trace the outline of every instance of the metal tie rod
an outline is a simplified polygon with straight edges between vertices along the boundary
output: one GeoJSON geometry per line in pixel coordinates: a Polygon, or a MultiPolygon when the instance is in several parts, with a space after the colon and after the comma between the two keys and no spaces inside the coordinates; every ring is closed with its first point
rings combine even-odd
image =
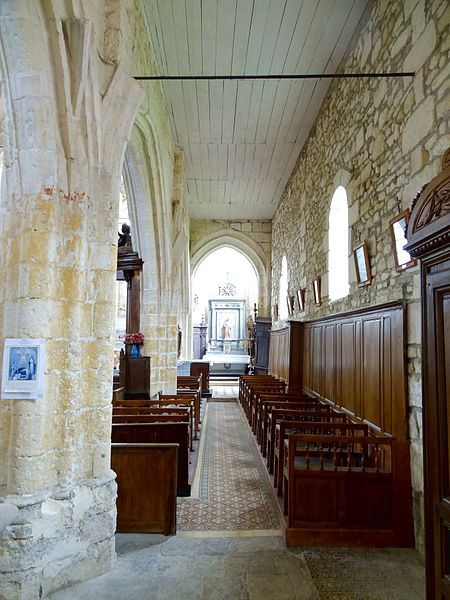
{"type": "Polygon", "coordinates": [[[382,73],[376,72],[374,73],[333,73],[311,74],[280,74],[274,75],[270,74],[260,75],[176,75],[154,76],[134,76],[134,80],[145,81],[173,81],[230,80],[296,80],[319,79],[347,79],[370,78],[395,78],[414,77],[415,72],[390,72],[382,73]]]}

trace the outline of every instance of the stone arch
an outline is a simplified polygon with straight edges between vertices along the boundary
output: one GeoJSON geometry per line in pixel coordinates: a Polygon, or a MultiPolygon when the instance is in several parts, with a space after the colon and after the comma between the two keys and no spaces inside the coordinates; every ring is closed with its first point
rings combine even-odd
{"type": "Polygon", "coordinates": [[[261,248],[258,244],[240,232],[233,232],[228,230],[221,232],[216,232],[205,237],[192,248],[191,255],[191,274],[194,275],[199,265],[205,257],[221,247],[228,246],[242,253],[250,262],[253,266],[257,275],[259,286],[258,315],[265,316],[269,313],[270,304],[269,299],[270,271],[261,248]]]}

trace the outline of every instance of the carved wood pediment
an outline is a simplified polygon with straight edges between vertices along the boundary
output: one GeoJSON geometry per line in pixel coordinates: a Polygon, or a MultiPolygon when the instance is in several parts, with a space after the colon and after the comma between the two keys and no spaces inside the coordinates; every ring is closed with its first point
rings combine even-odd
{"type": "Polygon", "coordinates": [[[413,202],[412,211],[407,233],[408,244],[404,247],[414,258],[419,258],[423,255],[443,246],[450,244],[450,148],[444,155],[442,163],[442,171],[423,188],[413,202]]]}

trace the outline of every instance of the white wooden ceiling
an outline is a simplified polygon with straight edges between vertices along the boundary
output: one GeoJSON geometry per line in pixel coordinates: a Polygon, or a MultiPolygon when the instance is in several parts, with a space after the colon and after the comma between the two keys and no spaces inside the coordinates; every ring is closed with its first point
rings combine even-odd
{"type": "MultiPolygon", "coordinates": [[[[167,81],[163,83],[175,143],[185,151],[185,196],[191,217],[198,219],[272,219],[285,185],[316,117],[331,80],[251,80],[243,81],[216,80],[212,81],[167,81]]],[[[293,74],[335,72],[370,0],[143,0],[151,36],[156,54],[160,75],[232,75],[293,74]]],[[[142,85],[156,85],[150,81],[142,85]]]]}

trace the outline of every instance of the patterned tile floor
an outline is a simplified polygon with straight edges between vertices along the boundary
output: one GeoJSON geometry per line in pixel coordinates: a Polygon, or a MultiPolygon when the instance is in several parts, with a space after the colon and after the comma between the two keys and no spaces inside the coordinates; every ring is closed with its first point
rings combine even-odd
{"type": "Polygon", "coordinates": [[[188,498],[178,498],[177,526],[179,532],[194,531],[255,531],[264,532],[278,530],[279,526],[276,510],[272,502],[270,484],[261,464],[258,454],[237,402],[218,402],[217,394],[213,394],[216,401],[208,403],[203,423],[197,470],[193,486],[193,495],[188,498]]]}

